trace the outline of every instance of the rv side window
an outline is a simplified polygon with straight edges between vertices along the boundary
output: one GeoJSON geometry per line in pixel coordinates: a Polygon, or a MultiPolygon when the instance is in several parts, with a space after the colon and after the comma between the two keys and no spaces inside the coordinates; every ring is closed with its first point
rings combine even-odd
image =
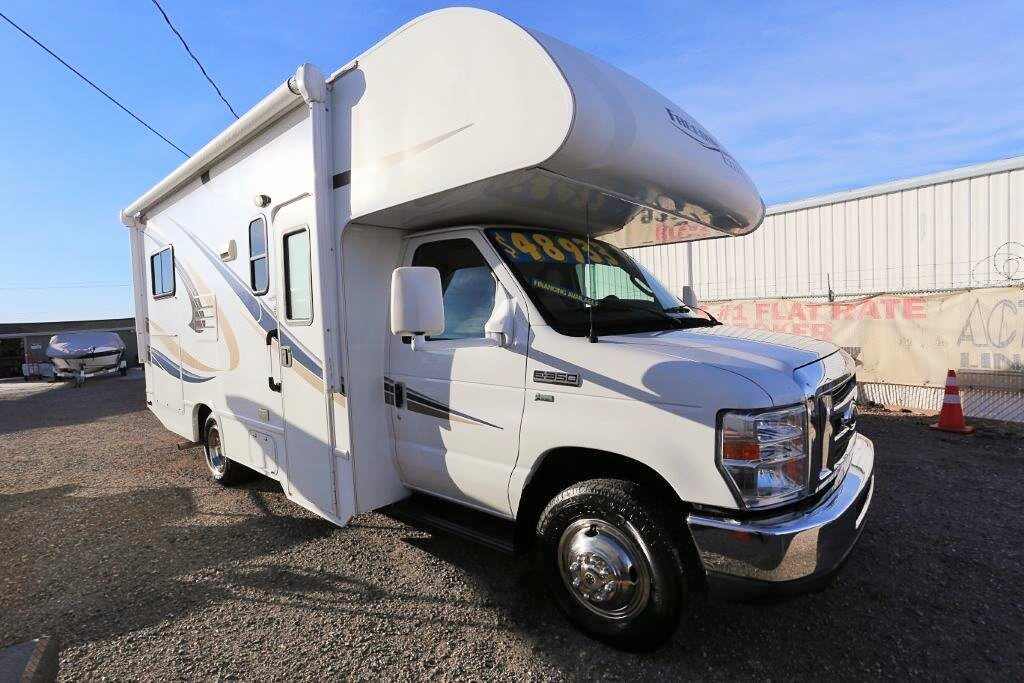
{"type": "Polygon", "coordinates": [[[264,218],[260,216],[252,220],[249,225],[249,239],[250,285],[253,292],[258,295],[266,294],[269,289],[269,269],[266,224],[264,218]]]}
{"type": "Polygon", "coordinates": [[[432,266],[439,270],[442,284],[445,319],[445,328],[442,334],[430,338],[448,340],[485,337],[484,327],[494,308],[496,285],[490,266],[470,239],[454,239],[425,244],[419,247],[414,254],[412,266],[432,266]]]}
{"type": "Polygon", "coordinates": [[[304,229],[284,236],[283,246],[285,301],[286,318],[290,321],[311,323],[313,314],[311,263],[309,231],[304,229]]]}
{"type": "Polygon", "coordinates": [[[171,296],[175,293],[174,259],[172,247],[168,247],[150,256],[151,272],[152,294],[155,299],[171,296]]]}

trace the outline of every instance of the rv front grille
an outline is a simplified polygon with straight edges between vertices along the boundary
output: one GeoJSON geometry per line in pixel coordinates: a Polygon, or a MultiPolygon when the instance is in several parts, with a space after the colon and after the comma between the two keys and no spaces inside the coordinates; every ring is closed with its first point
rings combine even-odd
{"type": "Polygon", "coordinates": [[[857,384],[855,376],[850,376],[829,391],[816,397],[812,418],[815,434],[813,443],[810,491],[816,491],[827,485],[831,481],[842,464],[851,441],[856,432],[857,414],[857,384]]]}

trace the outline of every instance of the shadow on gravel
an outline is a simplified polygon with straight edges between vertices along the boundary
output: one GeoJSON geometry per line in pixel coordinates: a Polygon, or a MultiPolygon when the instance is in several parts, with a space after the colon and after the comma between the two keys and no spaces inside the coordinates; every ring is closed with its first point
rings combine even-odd
{"type": "Polygon", "coordinates": [[[423,594],[381,587],[363,578],[325,569],[311,569],[279,564],[247,566],[218,573],[214,580],[228,591],[236,602],[250,602],[255,610],[263,610],[269,605],[278,605],[326,614],[333,618],[343,620],[352,615],[369,616],[383,624],[406,620],[422,625],[437,624],[469,629],[480,627],[494,628],[493,623],[463,616],[479,606],[479,602],[427,596],[423,594]],[[444,611],[459,615],[454,617],[425,618],[421,612],[410,610],[409,606],[421,607],[431,603],[442,606],[444,611]]]}
{"type": "MultiPolygon", "coordinates": [[[[108,486],[104,475],[88,488],[76,485],[86,468],[99,472],[150,456],[148,451],[97,450],[95,458],[46,475],[68,482],[24,492],[0,494],[0,646],[49,632],[66,648],[117,637],[168,620],[206,612],[203,628],[216,628],[223,618],[241,618],[239,636],[251,639],[269,658],[277,645],[264,623],[246,626],[244,620],[269,606],[299,607],[288,619],[320,629],[303,643],[319,656],[336,657],[340,631],[353,641],[411,630],[393,642],[408,646],[407,658],[421,657],[423,646],[442,638],[465,647],[457,657],[480,657],[499,648],[505,653],[525,643],[529,656],[563,679],[654,679],[709,678],[734,680],[914,677],[1020,680],[1024,661],[1024,584],[1022,580],[1024,520],[1024,427],[973,420],[979,432],[970,438],[930,431],[927,418],[895,414],[864,414],[859,427],[876,444],[876,489],[865,532],[835,586],[823,592],[771,604],[698,603],[668,646],[651,655],[627,655],[587,639],[567,624],[523,563],[439,531],[421,535],[380,514],[358,518],[343,531],[287,502],[277,482],[262,478],[235,490],[211,492],[214,510],[197,510],[194,490],[206,479],[201,465],[185,466],[168,444],[162,447],[170,467],[139,466],[108,486]],[[402,542],[444,562],[444,581],[467,584],[447,593],[432,561],[413,567],[419,553],[394,552],[402,542]],[[269,556],[305,544],[300,552],[269,556]]],[[[92,408],[87,397],[102,399],[104,391],[97,382],[95,394],[58,388],[77,403],[75,424],[103,417],[104,407],[92,408]]],[[[61,406],[50,399],[17,408],[28,423],[61,406]]],[[[11,428],[10,404],[0,403],[0,431],[11,428]]],[[[170,636],[159,636],[146,647],[170,647],[170,636]]],[[[203,630],[193,637],[214,638],[224,634],[203,630]]],[[[134,398],[121,412],[143,408],[134,398]]],[[[54,458],[43,449],[31,457],[54,458]]],[[[361,662],[350,650],[345,662],[361,662]]],[[[135,650],[135,660],[153,655],[135,650]]]]}
{"type": "Polygon", "coordinates": [[[197,514],[192,494],[188,488],[169,486],[98,496],[70,485],[13,494],[0,494],[0,576],[5,589],[0,593],[0,644],[21,641],[46,632],[59,638],[62,648],[142,628],[161,620],[178,617],[230,596],[222,587],[189,579],[187,575],[210,567],[247,560],[331,534],[336,528],[322,520],[287,516],[244,516],[240,521],[213,525],[180,525],[182,521],[197,514]],[[81,586],[99,587],[93,592],[83,592],[81,586]],[[59,531],[55,531],[54,520],[59,520],[59,531]]]}
{"type": "Polygon", "coordinates": [[[87,381],[83,387],[76,389],[70,382],[48,383],[45,387],[27,394],[17,392],[18,382],[10,387],[0,386],[0,435],[22,431],[66,426],[90,422],[113,416],[145,409],[145,399],[142,391],[133,392],[128,386],[141,386],[141,380],[126,379],[118,377],[104,377],[87,381]],[[126,395],[132,395],[134,400],[126,400],[126,395]]]}
{"type": "Polygon", "coordinates": [[[557,642],[563,640],[571,627],[547,596],[541,577],[534,572],[528,560],[476,545],[468,545],[464,539],[425,525],[416,528],[431,535],[427,537],[407,537],[404,542],[443,561],[456,566],[463,571],[465,580],[479,593],[487,596],[487,606],[494,607],[503,612],[502,627],[529,638],[538,654],[554,646],[556,652],[559,648],[557,642]],[[556,637],[549,629],[558,629],[556,637]]]}
{"type": "Polygon", "coordinates": [[[409,538],[404,541],[466,571],[466,578],[502,611],[510,628],[529,641],[536,657],[549,660],[569,677],[714,677],[811,679],[909,674],[988,678],[996,672],[1021,671],[1024,636],[1024,591],[1019,575],[1024,556],[1016,540],[1024,536],[1024,506],[1019,491],[1024,482],[1024,429],[1014,424],[976,421],[980,431],[972,438],[929,431],[933,418],[875,414],[861,416],[861,430],[876,444],[876,489],[865,532],[833,586],[817,593],[780,600],[740,604],[714,599],[696,601],[692,614],[665,648],[647,655],[630,655],[607,648],[574,631],[545,597],[538,578],[506,556],[426,528],[430,538],[409,538]]]}

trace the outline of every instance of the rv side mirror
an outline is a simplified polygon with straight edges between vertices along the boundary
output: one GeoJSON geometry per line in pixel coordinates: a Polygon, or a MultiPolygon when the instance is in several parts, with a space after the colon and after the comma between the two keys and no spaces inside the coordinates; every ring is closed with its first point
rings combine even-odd
{"type": "Polygon", "coordinates": [[[396,335],[416,337],[427,335],[437,335],[444,331],[445,324],[442,288],[440,274],[435,267],[398,267],[393,272],[391,285],[390,314],[390,322],[392,333],[396,335]]]}

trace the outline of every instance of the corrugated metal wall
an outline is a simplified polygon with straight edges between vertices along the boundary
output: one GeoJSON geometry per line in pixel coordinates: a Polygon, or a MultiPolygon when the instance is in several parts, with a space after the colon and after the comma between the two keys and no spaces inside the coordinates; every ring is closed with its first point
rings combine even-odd
{"type": "Polygon", "coordinates": [[[678,295],[691,278],[698,296],[705,301],[774,297],[827,297],[830,288],[838,297],[878,293],[941,290],[1003,285],[1024,281],[1024,156],[869,188],[770,207],[764,224],[749,236],[634,249],[630,252],[678,295]]]}

